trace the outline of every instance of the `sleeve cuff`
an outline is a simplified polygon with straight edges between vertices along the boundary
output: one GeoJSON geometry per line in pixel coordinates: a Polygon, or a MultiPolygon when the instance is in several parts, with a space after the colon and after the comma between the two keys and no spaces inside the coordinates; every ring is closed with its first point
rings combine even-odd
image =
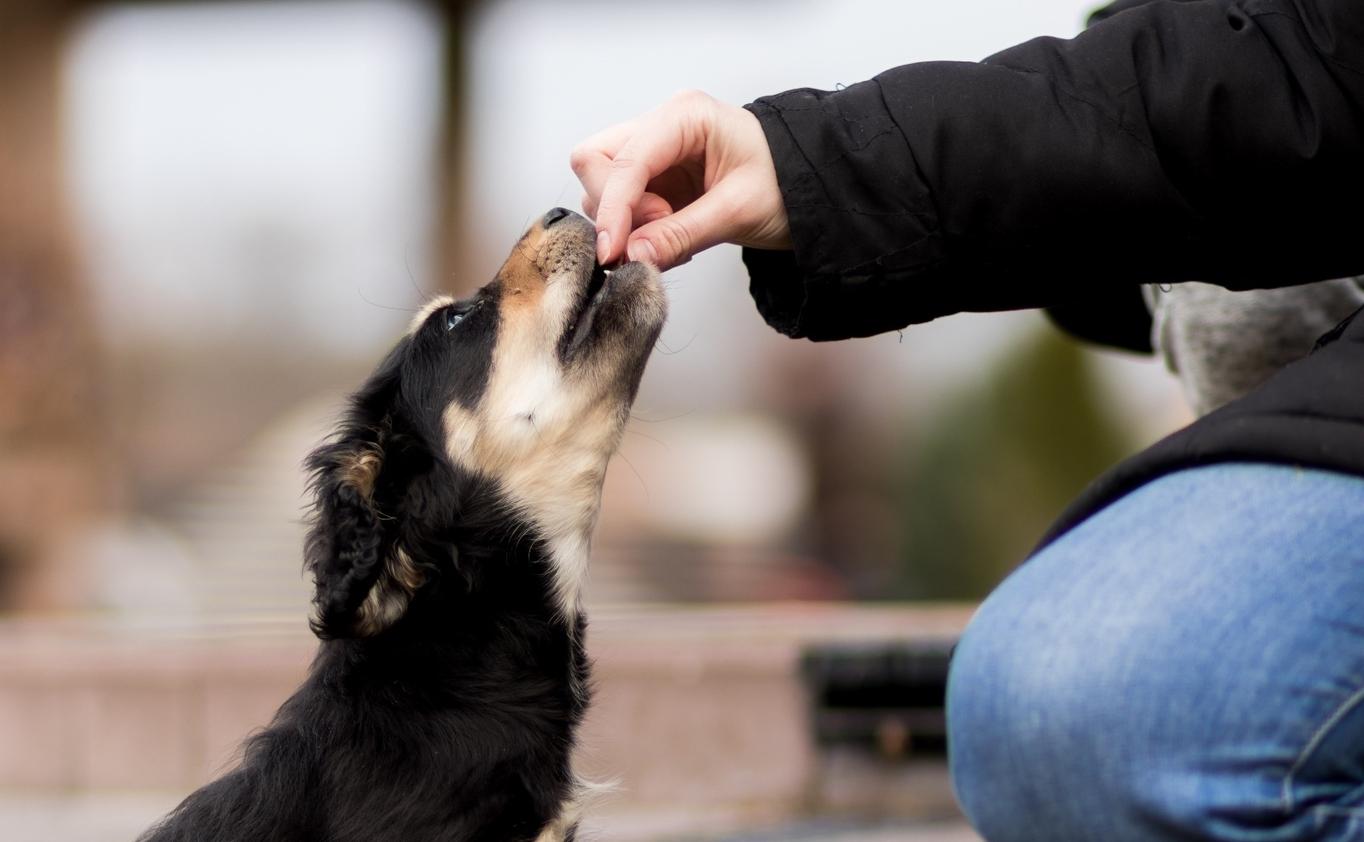
{"type": "Polygon", "coordinates": [[[762,98],[746,107],[758,118],[771,150],[790,227],[793,250],[780,253],[746,249],[743,260],[750,274],[750,289],[760,314],[775,329],[787,335],[822,340],[872,335],[942,314],[917,314],[909,293],[914,276],[941,263],[941,239],[936,232],[936,214],[904,136],[886,108],[878,83],[870,80],[833,93],[802,89],[762,98]]]}

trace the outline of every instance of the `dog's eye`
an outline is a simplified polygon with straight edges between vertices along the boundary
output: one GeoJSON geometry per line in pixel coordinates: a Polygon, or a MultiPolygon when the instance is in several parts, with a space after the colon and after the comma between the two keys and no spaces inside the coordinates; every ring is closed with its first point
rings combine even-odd
{"type": "Polygon", "coordinates": [[[465,313],[450,310],[446,312],[445,321],[445,327],[447,331],[454,329],[465,317],[465,313]]]}

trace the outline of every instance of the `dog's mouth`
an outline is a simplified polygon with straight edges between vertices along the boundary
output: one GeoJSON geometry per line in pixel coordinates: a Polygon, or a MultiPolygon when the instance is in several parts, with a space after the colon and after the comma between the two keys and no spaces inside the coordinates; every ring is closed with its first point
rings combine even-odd
{"type": "Polygon", "coordinates": [[[636,263],[619,264],[613,269],[609,269],[594,261],[591,273],[566,327],[561,345],[561,351],[565,361],[574,358],[587,343],[597,316],[603,305],[611,296],[619,284],[614,277],[617,272],[628,272],[633,267],[641,267],[636,263]]]}

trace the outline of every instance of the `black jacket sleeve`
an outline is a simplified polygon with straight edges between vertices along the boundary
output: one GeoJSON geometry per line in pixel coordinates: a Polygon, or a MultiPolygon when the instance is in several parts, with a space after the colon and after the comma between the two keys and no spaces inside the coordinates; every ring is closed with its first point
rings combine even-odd
{"type": "Polygon", "coordinates": [[[767,321],[786,334],[825,340],[872,334],[960,311],[1011,309],[1126,296],[1136,283],[1211,280],[1236,288],[1285,285],[1364,272],[1364,4],[1356,0],[1193,0],[1149,3],[1113,15],[1072,40],[1038,38],[976,63],[935,62],[905,65],[838,92],[795,90],[753,102],[775,159],[794,244],[793,252],[745,251],[754,298],[767,321]]]}

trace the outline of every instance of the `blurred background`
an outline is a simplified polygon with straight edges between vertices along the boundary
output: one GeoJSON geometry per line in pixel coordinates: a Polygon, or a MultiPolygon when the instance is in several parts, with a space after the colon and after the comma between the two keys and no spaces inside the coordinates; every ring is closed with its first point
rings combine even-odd
{"type": "MultiPolygon", "coordinates": [[[[490,278],[525,225],[549,207],[580,202],[566,158],[576,141],[692,87],[736,103],[795,86],[834,88],[912,60],[974,60],[1035,35],[1074,35],[1092,6],[1083,0],[896,2],[880,0],[349,2],[113,2],[109,0],[0,0],[0,645],[0,821],[28,840],[126,839],[230,761],[237,741],[266,720],[306,667],[308,585],[299,569],[305,500],[300,463],[344,400],[429,294],[470,292],[490,278]]],[[[752,306],[736,248],[718,247],[666,276],[673,309],[607,482],[589,595],[601,686],[583,763],[623,783],[591,827],[601,839],[797,838],[956,839],[933,706],[895,718],[884,700],[840,703],[837,688],[851,673],[932,685],[970,608],[1021,559],[1065,503],[1104,468],[1188,420],[1176,386],[1154,360],[1080,349],[1034,313],[963,315],[873,338],[823,345],[787,340],[765,327],[752,306]]]]}

